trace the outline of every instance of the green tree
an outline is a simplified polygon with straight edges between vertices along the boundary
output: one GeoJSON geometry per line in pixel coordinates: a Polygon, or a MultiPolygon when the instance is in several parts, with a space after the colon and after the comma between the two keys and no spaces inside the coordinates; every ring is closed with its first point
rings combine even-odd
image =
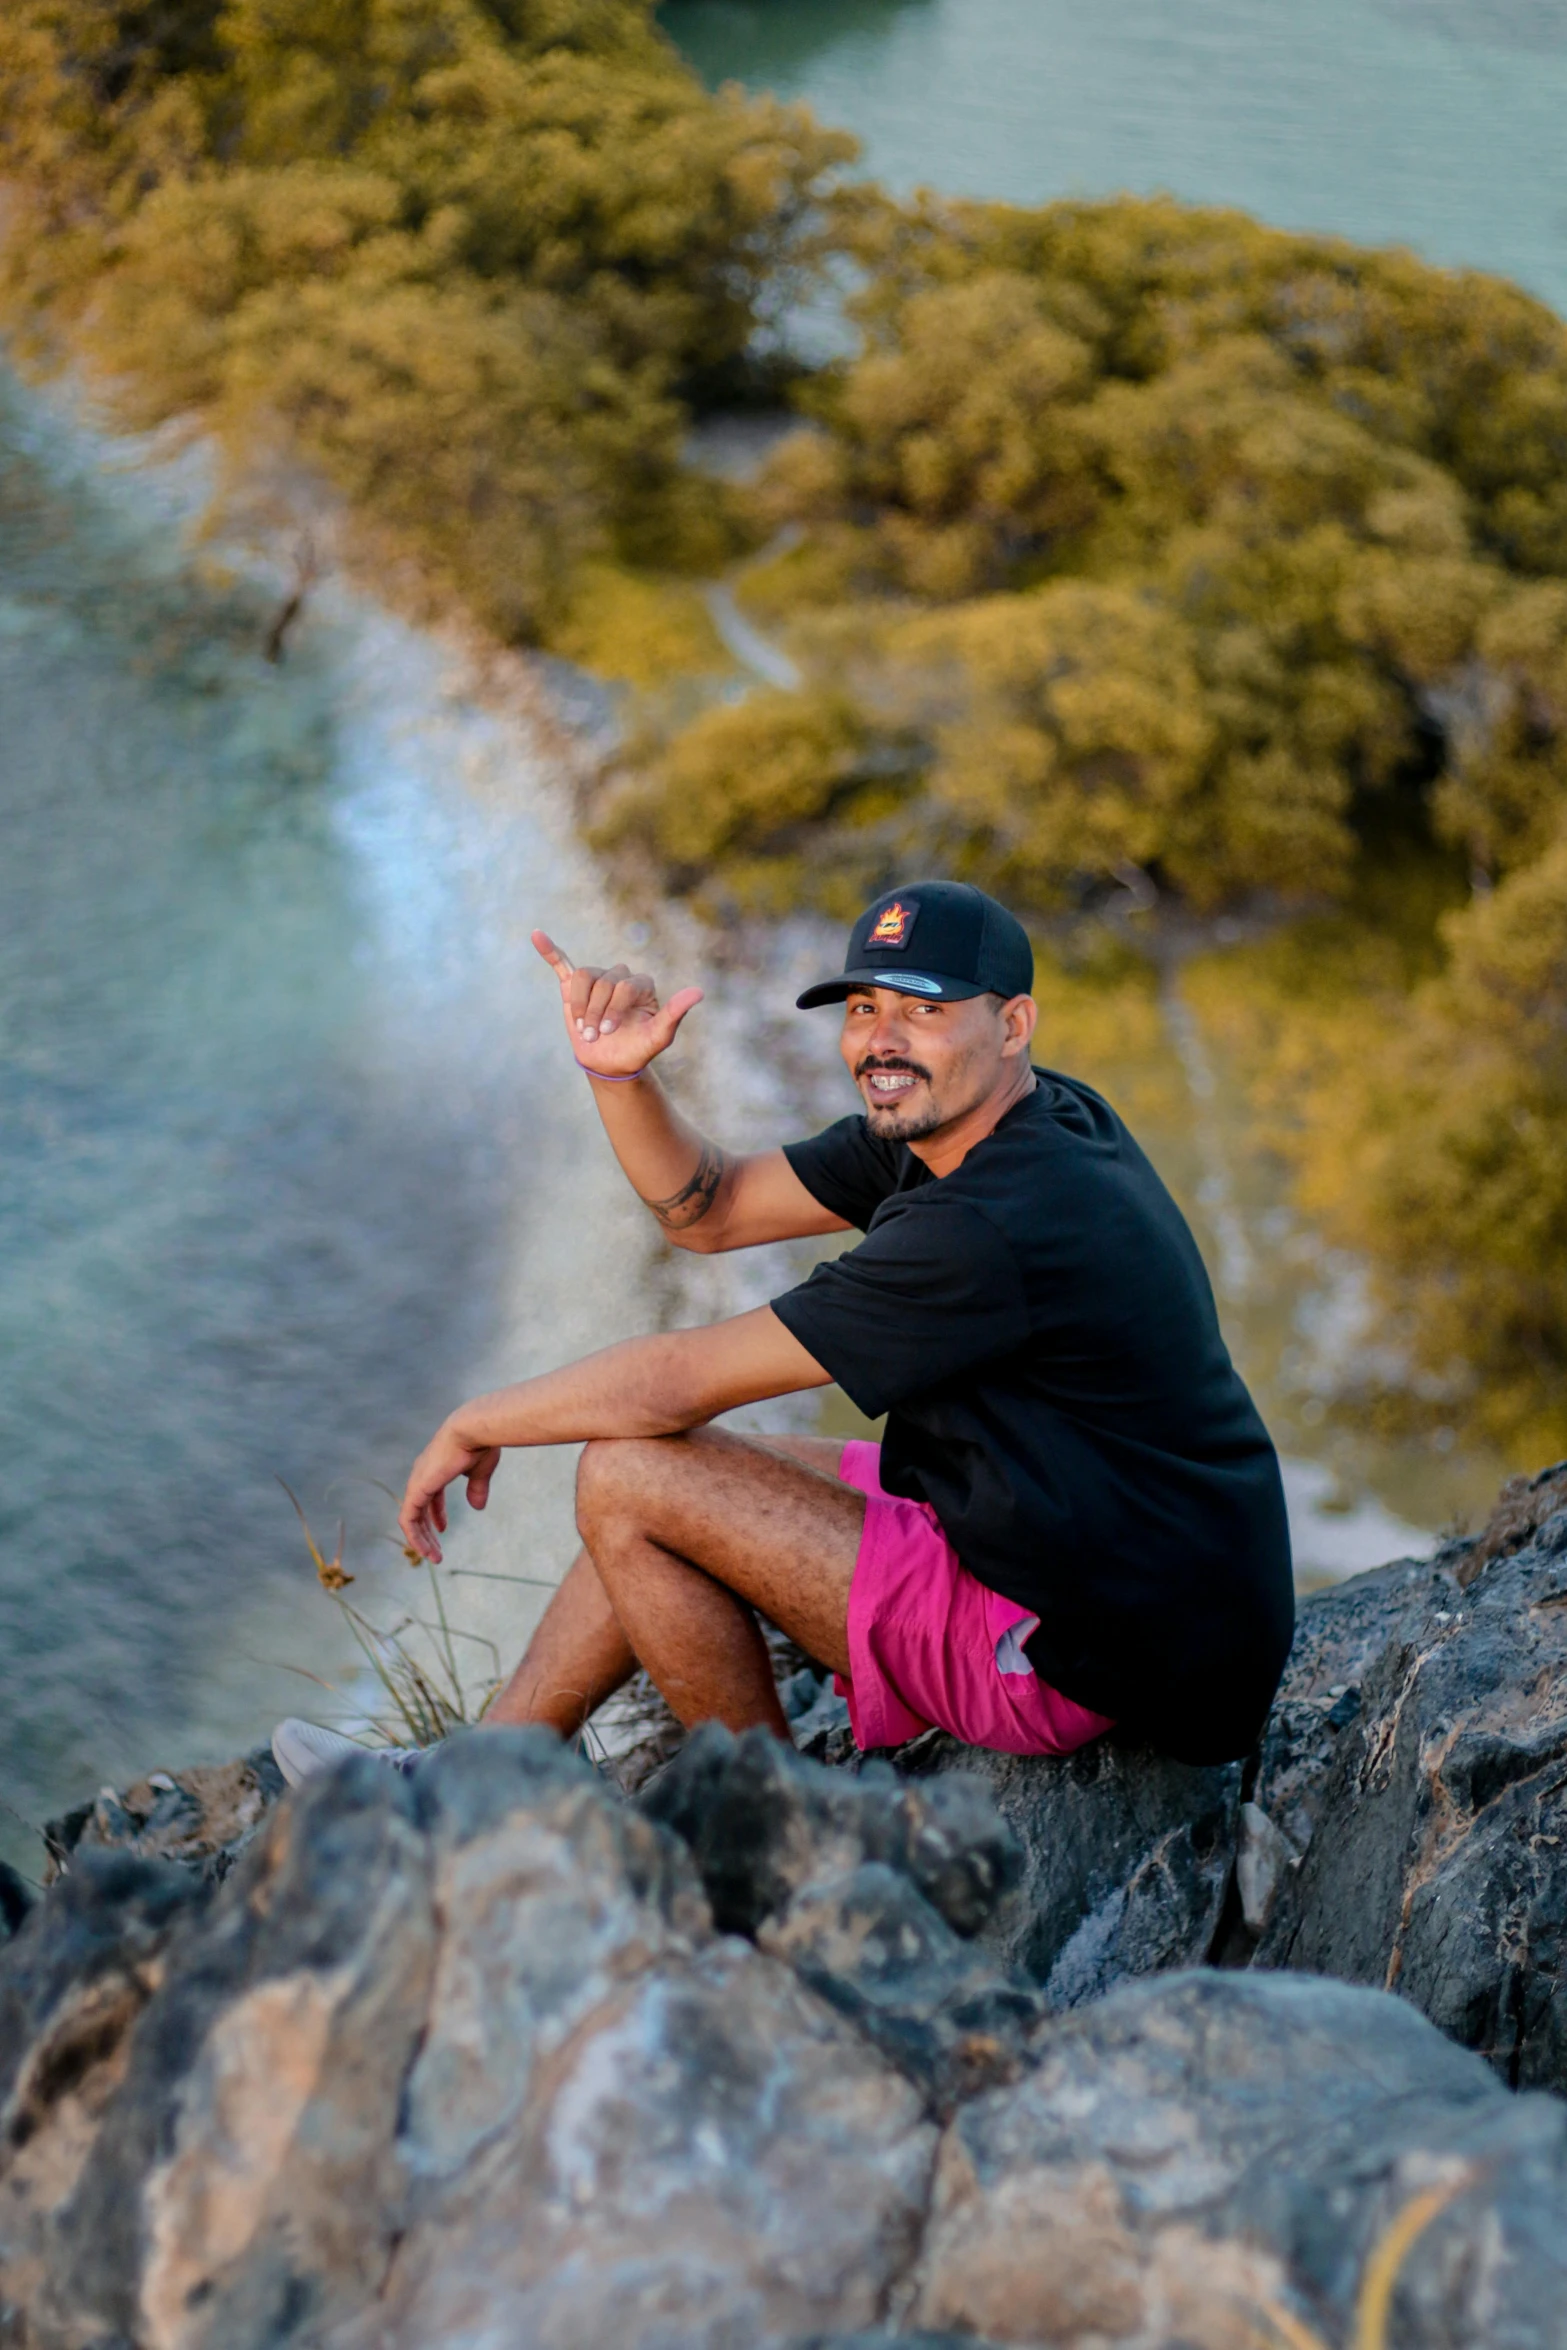
{"type": "Polygon", "coordinates": [[[321,467],[381,549],[405,552],[506,636],[536,638],[567,608],[574,569],[605,552],[633,560],[712,560],[724,524],[678,462],[688,410],[747,366],[778,288],[811,262],[813,225],[854,142],[818,129],[802,110],[707,95],[635,0],[228,0],[227,6],[115,5],[113,0],[19,0],[0,27],[0,150],[16,194],[0,292],[36,353],[53,341],[88,358],[116,416],[141,425],[181,416],[221,434],[234,459],[282,440],[321,467]]]}
{"type": "Polygon", "coordinates": [[[1535,860],[1446,921],[1447,967],[1406,1001],[1390,1000],[1383,1021],[1342,1036],[1339,1054],[1318,1068],[1298,1145],[1305,1198],[1319,1216],[1372,1259],[1390,1309],[1404,1315],[1418,1368],[1434,1376],[1477,1422],[1522,1460],[1560,1454],[1567,1437],[1567,839],[1559,838],[1535,860]]]}
{"type": "Polygon", "coordinates": [[[711,708],[681,732],[660,758],[622,784],[598,815],[593,836],[606,849],[632,844],[647,851],[678,888],[704,890],[709,906],[783,915],[808,896],[841,912],[858,908],[867,860],[843,852],[827,820],[852,805],[875,816],[880,772],[858,714],[846,700],[827,691],[812,695],[769,692],[711,708]],[[833,856],[835,872],[824,871],[823,854],[833,856]]]}
{"type": "MultiPolygon", "coordinates": [[[[1266,891],[1288,898],[1343,896],[1392,825],[1433,827],[1483,874],[1501,874],[1548,836],[1567,785],[1559,613],[1567,562],[1567,328],[1515,288],[1163,201],[1054,205],[1032,212],[925,200],[862,206],[845,231],[865,271],[862,351],[808,387],[809,427],[780,450],[760,502],[796,541],[752,590],[791,632],[811,692],[847,692],[872,736],[890,719],[918,778],[881,834],[893,872],[932,842],[957,868],[992,871],[1039,908],[1091,898],[1128,858],[1195,906],[1266,891]],[[1079,723],[1119,745],[1122,768],[1152,777],[1147,714],[1165,708],[1199,750],[1179,762],[1180,787],[1085,794],[1059,747],[1056,625],[1091,589],[1144,616],[1101,658],[1067,654],[1079,723]],[[1183,690],[1168,698],[1177,641],[1183,690]]],[[[843,854],[864,849],[856,808],[840,808],[843,854]]]]}
{"type": "Polygon", "coordinates": [[[1121,873],[1158,857],[1204,780],[1213,745],[1191,634],[1167,609],[1132,588],[1105,583],[1060,580],[1030,595],[981,599],[897,630],[893,644],[931,727],[930,797],[961,844],[960,860],[1007,894],[1037,903],[1047,898],[1064,873],[1121,873]]]}

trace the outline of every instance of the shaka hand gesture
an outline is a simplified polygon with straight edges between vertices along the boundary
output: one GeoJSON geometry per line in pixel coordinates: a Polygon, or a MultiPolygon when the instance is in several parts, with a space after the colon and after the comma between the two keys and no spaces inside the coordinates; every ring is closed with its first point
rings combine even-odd
{"type": "Polygon", "coordinates": [[[612,1078],[637,1075],[671,1043],[684,1017],[704,997],[701,987],[681,988],[661,1007],[653,978],[621,964],[606,968],[576,966],[545,932],[534,930],[531,941],[558,978],[568,1041],[578,1063],[592,1073],[612,1078]]]}

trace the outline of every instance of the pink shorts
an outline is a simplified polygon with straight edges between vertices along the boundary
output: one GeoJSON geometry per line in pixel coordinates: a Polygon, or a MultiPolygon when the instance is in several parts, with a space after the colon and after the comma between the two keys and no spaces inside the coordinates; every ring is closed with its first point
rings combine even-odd
{"type": "Polygon", "coordinates": [[[1038,1626],[1038,1615],[984,1586],[961,1565],[930,1505],[888,1495],[879,1481],[879,1445],[853,1439],[845,1444],[838,1476],[866,1494],[866,1516],[849,1595],[847,1632],[851,1671],[835,1683],[847,1700],[853,1737],[860,1750],[900,1745],[932,1726],[940,1726],[965,1744],[1005,1752],[1064,1756],[1103,1734],[1113,1724],[1041,1682],[1021,1646],[1038,1626]]]}

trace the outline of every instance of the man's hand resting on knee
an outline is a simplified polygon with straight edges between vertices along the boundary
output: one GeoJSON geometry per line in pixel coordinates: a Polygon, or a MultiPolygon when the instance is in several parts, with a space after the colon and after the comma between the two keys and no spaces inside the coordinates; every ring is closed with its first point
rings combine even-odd
{"type": "Polygon", "coordinates": [[[468,1506],[481,1511],[487,1506],[491,1482],[501,1459],[499,1445],[477,1445],[462,1436],[452,1420],[441,1427],[420,1454],[410,1473],[398,1522],[406,1543],[415,1555],[439,1562],[442,1554],[436,1536],[447,1531],[446,1488],[460,1478],[465,1480],[468,1506]]]}
{"type": "Polygon", "coordinates": [[[829,1376],[767,1306],[706,1327],[628,1340],[536,1378],[469,1401],[450,1416],[414,1463],[398,1517],[404,1540],[418,1556],[440,1563],[439,1535],[447,1529],[446,1488],[464,1478],[471,1507],[483,1509],[502,1448],[582,1442],[593,1438],[673,1436],[740,1405],[829,1384],[829,1376]]]}

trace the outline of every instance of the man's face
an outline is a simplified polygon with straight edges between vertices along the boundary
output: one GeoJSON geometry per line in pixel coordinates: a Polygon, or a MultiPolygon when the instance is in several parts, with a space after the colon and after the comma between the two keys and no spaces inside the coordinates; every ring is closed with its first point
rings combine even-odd
{"type": "Polygon", "coordinates": [[[870,1131],[880,1139],[914,1143],[980,1107],[1012,1073],[1019,1050],[1026,1054],[1027,1028],[1009,1052],[1008,1007],[992,994],[948,1003],[880,987],[855,988],[846,1000],[840,1051],[866,1106],[870,1131]]]}

